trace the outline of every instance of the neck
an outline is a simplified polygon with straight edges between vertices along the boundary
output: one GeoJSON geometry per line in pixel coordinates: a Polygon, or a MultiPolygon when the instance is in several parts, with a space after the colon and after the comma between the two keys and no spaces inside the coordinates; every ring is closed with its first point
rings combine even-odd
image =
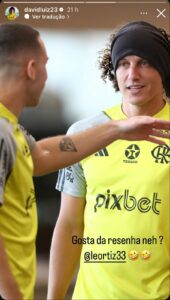
{"type": "Polygon", "coordinates": [[[0,102],[10,111],[18,118],[20,114],[24,107],[24,103],[22,95],[23,94],[21,89],[19,87],[20,84],[15,82],[15,84],[3,84],[1,81],[0,88],[0,102]]]}
{"type": "Polygon", "coordinates": [[[17,103],[18,98],[17,100],[17,98],[13,98],[11,99],[9,98],[5,100],[4,98],[0,97],[0,102],[10,111],[18,118],[20,114],[23,109],[23,106],[22,108],[20,104],[19,106],[19,103],[17,103]],[[16,99],[16,102],[15,100],[16,99]]]}
{"type": "Polygon", "coordinates": [[[159,112],[164,106],[166,102],[162,97],[162,100],[158,102],[156,102],[155,101],[154,106],[152,100],[151,102],[146,104],[147,105],[138,105],[131,103],[126,102],[126,100],[123,100],[122,103],[122,110],[127,117],[139,116],[142,115],[153,116],[159,112]]]}

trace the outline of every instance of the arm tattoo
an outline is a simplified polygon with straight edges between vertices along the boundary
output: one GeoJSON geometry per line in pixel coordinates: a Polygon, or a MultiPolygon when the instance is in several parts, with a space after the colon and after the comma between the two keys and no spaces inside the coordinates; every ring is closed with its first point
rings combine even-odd
{"type": "Polygon", "coordinates": [[[61,141],[59,145],[59,147],[62,152],[77,152],[77,150],[72,140],[70,140],[72,139],[68,137],[64,137],[61,141]]]}

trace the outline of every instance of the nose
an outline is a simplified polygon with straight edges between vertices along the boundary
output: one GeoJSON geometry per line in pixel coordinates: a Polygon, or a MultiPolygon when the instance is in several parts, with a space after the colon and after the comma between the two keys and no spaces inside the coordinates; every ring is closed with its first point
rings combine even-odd
{"type": "Polygon", "coordinates": [[[129,79],[134,80],[135,79],[139,79],[140,75],[139,72],[139,68],[135,65],[130,65],[128,71],[128,75],[129,79]]]}

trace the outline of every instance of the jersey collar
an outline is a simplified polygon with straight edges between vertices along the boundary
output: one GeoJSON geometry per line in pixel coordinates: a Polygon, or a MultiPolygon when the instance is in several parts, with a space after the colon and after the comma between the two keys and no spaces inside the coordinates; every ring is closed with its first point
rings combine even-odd
{"type": "Polygon", "coordinates": [[[10,123],[15,124],[19,123],[18,122],[18,120],[16,116],[1,103],[0,104],[0,117],[2,117],[8,119],[10,123]]]}

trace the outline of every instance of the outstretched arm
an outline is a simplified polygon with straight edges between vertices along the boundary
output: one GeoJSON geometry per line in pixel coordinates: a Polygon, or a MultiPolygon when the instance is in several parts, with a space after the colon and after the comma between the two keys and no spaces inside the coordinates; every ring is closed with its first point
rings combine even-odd
{"type": "Polygon", "coordinates": [[[106,146],[112,142],[119,139],[128,140],[144,140],[160,144],[164,144],[164,142],[161,138],[170,138],[170,128],[170,121],[162,120],[147,116],[136,116],[128,119],[116,121],[112,120],[98,126],[88,129],[77,134],[64,136],[58,136],[41,140],[37,142],[32,154],[34,165],[34,175],[38,176],[46,174],[75,163],[76,162],[106,146]]]}

